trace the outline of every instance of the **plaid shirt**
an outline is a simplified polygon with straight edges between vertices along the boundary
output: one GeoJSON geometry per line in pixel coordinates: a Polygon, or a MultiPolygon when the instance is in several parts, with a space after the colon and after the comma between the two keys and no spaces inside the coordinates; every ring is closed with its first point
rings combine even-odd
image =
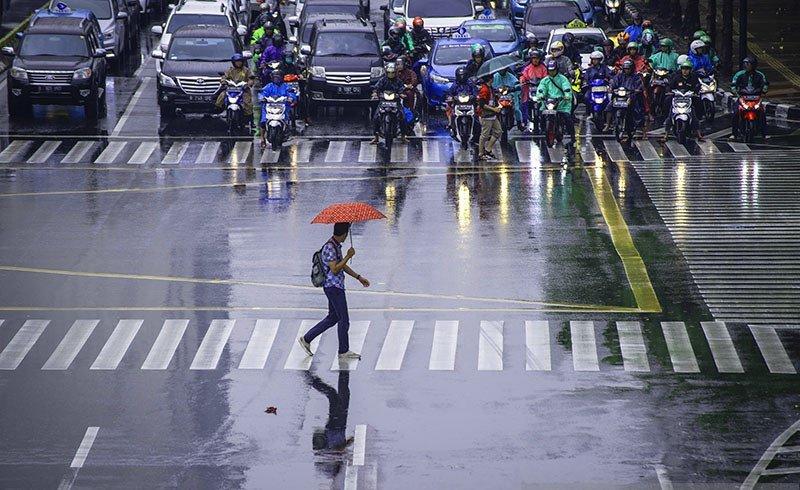
{"type": "Polygon", "coordinates": [[[333,261],[338,262],[342,260],[341,244],[339,244],[333,237],[322,247],[322,253],[323,269],[326,276],[323,286],[324,288],[335,287],[345,290],[344,279],[345,275],[342,269],[338,274],[334,274],[328,266],[329,262],[333,261]]]}

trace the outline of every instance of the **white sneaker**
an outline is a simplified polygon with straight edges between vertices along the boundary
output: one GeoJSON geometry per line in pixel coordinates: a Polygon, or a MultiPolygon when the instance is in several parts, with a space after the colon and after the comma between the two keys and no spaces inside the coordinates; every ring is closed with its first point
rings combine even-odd
{"type": "Polygon", "coordinates": [[[313,352],[310,348],[310,344],[309,343],[305,341],[303,336],[302,335],[299,339],[298,337],[298,342],[305,351],[306,352],[308,356],[313,356],[313,352]]]}
{"type": "Polygon", "coordinates": [[[339,360],[343,360],[354,359],[360,360],[361,359],[361,355],[352,351],[347,351],[347,352],[339,354],[338,355],[339,360]]]}

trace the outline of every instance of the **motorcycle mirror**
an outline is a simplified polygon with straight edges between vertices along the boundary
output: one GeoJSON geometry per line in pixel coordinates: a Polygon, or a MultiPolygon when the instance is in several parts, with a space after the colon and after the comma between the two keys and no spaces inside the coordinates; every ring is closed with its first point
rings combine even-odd
{"type": "Polygon", "coordinates": [[[300,47],[300,53],[307,56],[311,54],[311,46],[306,44],[305,44],[300,47]]]}
{"type": "Polygon", "coordinates": [[[116,16],[117,19],[119,20],[123,20],[128,18],[128,13],[126,12],[118,12],[116,16]]]}
{"type": "Polygon", "coordinates": [[[242,56],[246,59],[250,59],[253,57],[253,53],[252,52],[248,50],[244,50],[243,52],[242,50],[242,56]]]}
{"type": "Polygon", "coordinates": [[[4,55],[12,57],[15,56],[15,52],[13,47],[10,46],[6,46],[2,48],[2,52],[4,55]]]}
{"type": "Polygon", "coordinates": [[[152,51],[151,56],[156,59],[164,59],[164,52],[159,49],[157,49],[152,51]]]}
{"type": "Polygon", "coordinates": [[[243,25],[239,25],[237,28],[237,34],[239,34],[241,36],[245,36],[247,32],[247,28],[243,25]]]}
{"type": "Polygon", "coordinates": [[[107,51],[103,48],[98,48],[94,50],[93,57],[98,58],[105,58],[107,51]]]}
{"type": "Polygon", "coordinates": [[[296,44],[298,40],[296,36],[289,36],[288,41],[290,42],[288,43],[296,44]]]}
{"type": "Polygon", "coordinates": [[[155,25],[151,27],[151,33],[156,35],[160,35],[163,34],[163,27],[160,25],[155,25]]]}

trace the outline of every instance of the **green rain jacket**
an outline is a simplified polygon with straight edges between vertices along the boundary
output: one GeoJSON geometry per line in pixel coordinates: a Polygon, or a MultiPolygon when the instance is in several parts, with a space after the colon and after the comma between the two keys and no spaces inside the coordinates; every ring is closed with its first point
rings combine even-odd
{"type": "Polygon", "coordinates": [[[537,90],[537,96],[542,104],[542,108],[544,108],[544,104],[547,99],[562,99],[557,108],[559,112],[571,113],[573,97],[572,96],[572,87],[570,81],[563,75],[559,73],[554,77],[548,75],[540,83],[537,90]]]}
{"type": "Polygon", "coordinates": [[[661,68],[666,69],[672,72],[676,71],[678,68],[677,62],[678,54],[673,51],[666,53],[660,52],[651,55],[649,59],[651,66],[655,69],[661,68]]]}

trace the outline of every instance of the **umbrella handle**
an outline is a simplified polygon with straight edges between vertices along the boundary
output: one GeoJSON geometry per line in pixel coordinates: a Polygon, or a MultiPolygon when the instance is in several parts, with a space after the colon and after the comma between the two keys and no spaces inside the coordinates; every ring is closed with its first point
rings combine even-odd
{"type": "MultiPolygon", "coordinates": [[[[348,235],[350,240],[351,248],[353,248],[352,232],[348,233],[348,235]]],[[[352,257],[351,260],[352,262],[352,257]]]]}

